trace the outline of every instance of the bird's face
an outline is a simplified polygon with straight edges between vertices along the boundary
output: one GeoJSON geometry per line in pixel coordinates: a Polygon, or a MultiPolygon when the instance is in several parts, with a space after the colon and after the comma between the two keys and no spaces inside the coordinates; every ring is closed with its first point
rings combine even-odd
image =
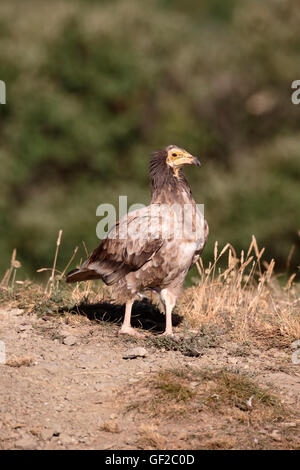
{"type": "Polygon", "coordinates": [[[190,165],[195,165],[199,168],[201,166],[200,162],[197,158],[190,154],[185,150],[173,145],[166,147],[167,154],[166,161],[166,162],[173,170],[176,176],[178,175],[178,171],[182,166],[187,164],[190,165]]]}

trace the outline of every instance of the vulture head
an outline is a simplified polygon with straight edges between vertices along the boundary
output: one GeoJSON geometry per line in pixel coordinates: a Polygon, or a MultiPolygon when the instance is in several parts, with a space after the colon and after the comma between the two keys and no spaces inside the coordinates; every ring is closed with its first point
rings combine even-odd
{"type": "Polygon", "coordinates": [[[174,145],[171,145],[165,148],[166,164],[174,170],[174,172],[179,169],[184,165],[188,164],[189,165],[195,165],[199,168],[201,166],[200,161],[195,157],[189,153],[185,150],[174,145]]]}
{"type": "Polygon", "coordinates": [[[188,193],[190,193],[190,189],[182,171],[182,167],[185,165],[193,165],[200,167],[201,165],[198,159],[185,150],[175,145],[170,145],[153,153],[150,162],[150,178],[151,184],[152,202],[165,202],[171,198],[167,197],[166,193],[182,191],[185,188],[188,193]]]}
{"type": "Polygon", "coordinates": [[[150,163],[150,175],[153,187],[156,188],[160,186],[162,187],[170,178],[175,177],[175,181],[182,178],[182,174],[181,170],[184,165],[195,165],[199,168],[201,165],[199,160],[185,150],[175,145],[169,145],[163,149],[153,153],[150,163]]]}

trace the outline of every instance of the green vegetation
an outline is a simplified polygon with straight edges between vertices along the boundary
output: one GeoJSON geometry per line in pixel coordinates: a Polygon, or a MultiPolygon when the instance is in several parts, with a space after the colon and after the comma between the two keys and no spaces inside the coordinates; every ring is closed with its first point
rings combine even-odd
{"type": "Polygon", "coordinates": [[[291,82],[299,77],[300,38],[298,5],[291,0],[247,0],[243,2],[215,0],[187,0],[182,7],[181,1],[133,0],[108,2],[56,0],[51,2],[3,0],[0,7],[0,78],[7,84],[7,104],[0,107],[0,224],[2,232],[0,242],[0,269],[3,273],[8,266],[13,248],[17,248],[25,276],[32,276],[38,268],[52,265],[58,230],[63,229],[62,247],[58,262],[59,269],[64,269],[76,245],[80,245],[75,262],[86,256],[81,241],[85,241],[89,250],[96,246],[96,207],[103,202],[117,203],[119,194],[128,194],[129,203],[147,203],[149,199],[147,184],[148,156],[155,149],[171,143],[184,147],[199,157],[203,165],[200,171],[187,171],[197,202],[204,203],[211,236],[203,258],[212,259],[214,241],[218,239],[220,245],[231,242],[239,252],[248,247],[254,232],[261,247],[266,245],[266,258],[276,257],[277,268],[283,269],[292,244],[297,245],[290,268],[296,268],[299,249],[297,214],[300,207],[299,179],[300,175],[300,107],[291,104],[291,82]]]}
{"type": "Polygon", "coordinates": [[[222,443],[220,448],[236,447],[235,436],[239,435],[239,439],[246,447],[246,441],[251,439],[253,432],[258,433],[262,425],[266,426],[270,423],[279,423],[291,418],[293,412],[270,389],[260,386],[253,377],[240,371],[226,368],[194,367],[187,365],[176,369],[164,369],[157,373],[153,373],[144,383],[140,383],[139,392],[135,389],[130,391],[127,396],[127,413],[136,412],[147,417],[147,422],[159,417],[160,422],[166,422],[172,430],[172,421],[180,419],[182,426],[186,422],[193,424],[194,436],[202,448],[211,448],[211,443],[207,442],[204,446],[203,439],[210,437],[206,427],[203,436],[196,430],[200,412],[200,420],[203,433],[203,423],[208,420],[210,424],[217,418],[219,422],[226,417],[226,426],[222,425],[221,434],[214,434],[214,440],[219,435],[226,439],[231,438],[227,444],[222,443]]]}

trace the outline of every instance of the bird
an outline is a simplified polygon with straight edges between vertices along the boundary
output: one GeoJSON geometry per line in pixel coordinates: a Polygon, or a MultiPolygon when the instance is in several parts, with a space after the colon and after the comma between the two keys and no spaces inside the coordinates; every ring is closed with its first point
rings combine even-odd
{"type": "Polygon", "coordinates": [[[119,333],[140,336],[145,336],[131,326],[131,314],[134,301],[147,290],[155,291],[160,297],[164,309],[166,321],[164,335],[173,337],[172,313],[183,286],[186,275],[199,258],[204,248],[209,232],[208,224],[194,199],[189,184],[182,170],[185,165],[201,166],[200,161],[185,150],[175,145],[170,145],[153,153],[150,160],[149,172],[151,191],[151,203],[147,206],[130,212],[117,221],[100,244],[80,267],[69,272],[66,277],[67,283],[98,279],[102,279],[106,285],[115,285],[117,295],[125,304],[125,316],[119,333]]]}

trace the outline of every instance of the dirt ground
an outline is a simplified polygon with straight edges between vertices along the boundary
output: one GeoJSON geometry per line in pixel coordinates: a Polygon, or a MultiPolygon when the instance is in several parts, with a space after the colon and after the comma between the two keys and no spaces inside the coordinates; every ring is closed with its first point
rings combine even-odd
{"type": "MultiPolygon", "coordinates": [[[[182,347],[177,350],[168,350],[168,342],[151,342],[151,338],[158,338],[151,331],[145,340],[117,336],[118,325],[108,322],[93,320],[92,316],[66,314],[37,316],[16,307],[7,305],[0,310],[0,340],[5,344],[6,361],[0,365],[0,448],[7,449],[228,449],[291,449],[300,448],[299,427],[300,366],[291,362],[292,349],[287,347],[270,347],[255,345],[238,345],[221,337],[216,341],[203,334],[199,355],[182,347]],[[127,352],[138,347],[146,348],[146,357],[124,358],[127,352]],[[244,381],[239,385],[243,390],[243,396],[237,388],[236,379],[242,377],[244,381]],[[276,400],[261,393],[262,389],[275,396],[276,400]],[[228,377],[236,382],[228,387],[228,377]],[[221,371],[217,377],[214,371],[221,371]],[[218,381],[222,377],[222,387],[218,381]]],[[[177,327],[177,336],[187,335],[183,327],[177,327]]]]}

